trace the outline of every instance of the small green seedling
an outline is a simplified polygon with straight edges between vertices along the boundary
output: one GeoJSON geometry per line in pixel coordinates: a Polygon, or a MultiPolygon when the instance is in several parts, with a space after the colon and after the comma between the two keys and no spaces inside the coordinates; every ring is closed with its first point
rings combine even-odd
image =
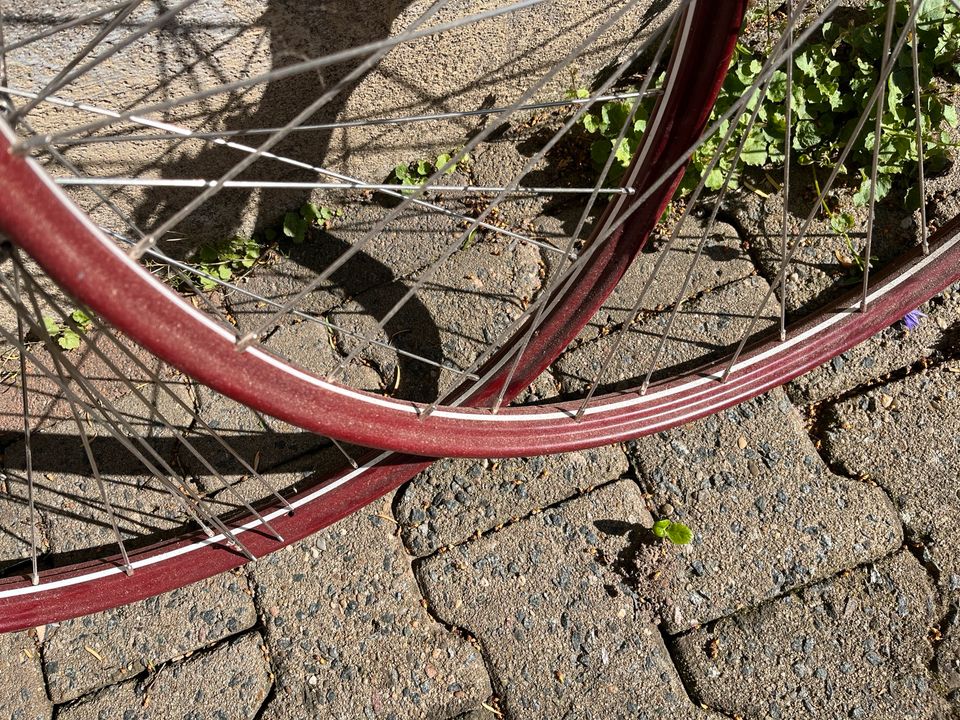
{"type": "Polygon", "coordinates": [[[200,276],[199,281],[202,289],[207,291],[212,290],[218,286],[217,280],[227,282],[234,278],[235,274],[249,270],[257,261],[261,254],[261,248],[255,239],[237,236],[229,240],[202,246],[197,252],[196,259],[196,267],[206,276],[200,276]]]}
{"type": "Polygon", "coordinates": [[[470,163],[470,153],[465,154],[455,163],[451,162],[453,157],[452,153],[441,153],[432,161],[425,159],[421,159],[408,163],[397,164],[393,171],[391,180],[403,185],[422,185],[435,173],[441,169],[445,175],[451,175],[460,167],[470,163]]]}
{"type": "Polygon", "coordinates": [[[667,539],[672,543],[677,545],[690,544],[693,534],[691,529],[684,524],[671,521],[667,519],[663,519],[656,521],[653,527],[653,533],[658,537],[667,539]]]}
{"type": "Polygon", "coordinates": [[[73,311],[70,316],[72,324],[59,323],[54,317],[43,316],[44,327],[48,335],[64,350],[71,350],[80,346],[81,339],[79,335],[88,329],[92,319],[87,313],[79,309],[73,311]]]}
{"type": "MultiPolygon", "coordinates": [[[[833,209],[827,198],[823,197],[821,204],[823,212],[829,218],[831,227],[838,235],[844,239],[849,254],[849,258],[838,251],[834,251],[838,261],[845,269],[848,276],[840,283],[844,285],[854,284],[860,281],[866,271],[867,263],[861,254],[855,248],[850,233],[856,226],[856,219],[852,213],[833,209]]],[[[822,195],[819,183],[814,168],[814,186],[818,195],[822,195]]],[[[870,267],[879,260],[878,256],[870,255],[870,267]]]]}
{"type": "MultiPolygon", "coordinates": [[[[311,202],[307,202],[296,211],[287,212],[284,216],[282,223],[282,233],[296,244],[302,244],[310,227],[317,227],[328,228],[335,217],[343,216],[343,211],[339,209],[335,210],[317,205],[311,202]]],[[[268,242],[272,240],[276,231],[268,230],[266,234],[268,242]]]]}

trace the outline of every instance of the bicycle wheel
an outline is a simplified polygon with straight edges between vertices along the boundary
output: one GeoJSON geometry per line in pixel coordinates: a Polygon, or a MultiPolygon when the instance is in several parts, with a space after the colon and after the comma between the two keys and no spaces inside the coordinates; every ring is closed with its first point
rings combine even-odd
{"type": "MultiPolygon", "coordinates": [[[[168,211],[170,188],[196,167],[207,171],[218,161],[203,150],[179,155],[166,148],[159,157],[174,156],[159,169],[154,155],[145,164],[148,180],[142,184],[128,176],[120,192],[104,192],[100,183],[115,180],[79,171],[105,161],[108,165],[125,159],[126,150],[143,142],[143,137],[121,137],[111,130],[93,133],[82,143],[54,140],[34,160],[19,150],[64,124],[64,113],[48,113],[51,107],[82,115],[119,115],[159,132],[147,143],[182,139],[180,120],[222,118],[229,106],[197,108],[195,104],[164,104],[164,122],[142,121],[136,106],[144,101],[124,97],[112,108],[74,102],[59,94],[90,80],[84,56],[118,28],[132,27],[99,55],[91,66],[117,68],[109,58],[126,48],[142,54],[141,39],[160,35],[174,18],[179,32],[193,21],[202,33],[217,25],[202,13],[192,16],[186,11],[194,2],[182,2],[173,12],[136,21],[137,2],[55,20],[52,30],[68,33],[78,55],[57,74],[35,82],[31,77],[37,58],[18,66],[16,51],[47,35],[31,26],[25,37],[12,38],[17,18],[4,17],[4,92],[6,101],[0,181],[8,198],[0,223],[14,245],[6,247],[0,293],[14,311],[3,332],[10,360],[20,356],[19,411],[24,420],[22,430],[10,425],[5,481],[11,507],[3,514],[17,516],[11,537],[19,541],[6,559],[0,594],[5,629],[32,625],[128,602],[209,576],[311,533],[388,491],[425,466],[423,459],[388,455],[357,457],[358,468],[315,479],[307,491],[298,486],[278,493],[258,472],[260,452],[253,457],[237,451],[191,406],[189,383],[171,370],[155,369],[138,344],[191,373],[256,357],[256,366],[278,368],[287,377],[334,390],[332,397],[343,397],[344,388],[321,382],[257,347],[236,351],[238,336],[231,328],[230,292],[238,290],[221,268],[239,269],[249,257],[219,258],[205,265],[202,246],[198,261],[185,251],[179,258],[155,248],[140,223],[151,222],[154,228],[171,223],[169,212],[190,216],[192,242],[200,243],[210,229],[181,207],[168,211]],[[69,499],[57,505],[53,483],[36,483],[33,476],[51,462],[58,472],[71,464],[62,456],[51,458],[48,431],[64,427],[75,427],[78,464],[88,464],[86,473],[70,474],[60,493],[69,499]],[[146,247],[154,274],[173,281],[174,293],[116,249],[126,241],[138,252],[146,247]],[[221,455],[257,489],[226,478],[211,463],[210,454],[221,455]],[[81,541],[72,525],[76,501],[89,494],[80,504],[92,528],[81,541]],[[141,469],[133,472],[121,462],[102,459],[104,446],[132,457],[141,469]],[[111,482],[111,475],[135,475],[146,467],[146,480],[111,482]],[[135,341],[130,347],[100,321],[105,319],[135,341]],[[208,282],[231,290],[211,295],[196,286],[208,282]],[[131,511],[144,497],[150,498],[152,512],[131,511]],[[35,200],[48,209],[42,214],[23,212],[35,200]],[[82,182],[65,193],[56,187],[78,180],[82,182]],[[152,201],[159,187],[164,196],[162,208],[152,201]],[[191,434],[199,425],[206,434],[202,442],[191,434]],[[37,264],[51,273],[56,283],[47,282],[37,264]],[[159,446],[174,444],[173,459],[159,446]],[[38,410],[36,396],[52,399],[38,410]],[[185,347],[194,360],[183,365],[185,347]],[[206,339],[228,352],[221,356],[206,339]],[[163,439],[149,437],[159,426],[163,439]],[[81,236],[94,244],[74,243],[81,236]],[[145,383],[159,389],[144,393],[145,383]],[[201,304],[212,314],[198,313],[201,304]],[[129,188],[146,187],[142,194],[129,188]]],[[[556,48],[538,33],[517,48],[518,59],[487,71],[480,81],[459,91],[457,101],[470,110],[452,115],[493,118],[470,139],[443,140],[459,157],[505,123],[517,106],[526,113],[546,107],[586,107],[582,98],[565,96],[569,81],[554,78],[574,63],[591,75],[612,59],[616,70],[596,88],[601,96],[645,53],[650,68],[640,73],[641,91],[614,91],[616,98],[662,94],[660,131],[648,133],[646,164],[638,161],[636,176],[658,179],[661,186],[648,210],[630,220],[639,230],[619,236],[589,269],[583,291],[611,288],[630,260],[624,248],[641,246],[683,170],[665,150],[679,125],[692,141],[703,126],[735,38],[741,2],[733,3],[727,31],[719,34],[704,10],[645,16],[646,8],[618,4],[602,10],[564,9],[563,4],[528,2],[471,14],[464,7],[449,19],[442,14],[447,3],[388,10],[386,19],[400,24],[399,35],[334,54],[350,62],[328,81],[336,89],[361,78],[375,86],[391,67],[372,73],[365,60],[380,59],[401,40],[431,39],[443,28],[453,35],[454,51],[465,39],[456,29],[474,25],[504,15],[513,26],[492,26],[494,33],[520,29],[531,22],[529,13],[516,19],[516,11],[543,5],[562,19],[556,48]],[[684,50],[686,42],[704,43],[715,56],[713,73],[704,74],[684,50]],[[508,110],[487,109],[486,89],[496,88],[508,110]],[[549,62],[524,57],[531,44],[546,47],[549,62]],[[654,90],[654,69],[666,66],[669,80],[654,90]],[[689,85],[697,92],[673,93],[668,88],[689,85]],[[615,40],[626,28],[640,29],[625,40],[615,40]],[[575,43],[563,36],[574,30],[582,36],[575,43]],[[526,79],[518,90],[508,85],[526,79]]],[[[434,215],[466,225],[455,249],[474,243],[474,231],[505,234],[509,242],[482,239],[497,252],[524,257],[517,247],[563,256],[571,253],[484,220],[490,211],[451,207],[422,197],[420,189],[410,187],[380,190],[401,203],[383,210],[388,217],[399,217],[408,206],[426,209],[427,228],[439,236],[434,215]]],[[[288,71],[280,26],[292,20],[273,17],[281,3],[271,3],[260,17],[271,29],[265,78],[252,107],[260,108],[300,94],[303,85],[276,88],[288,71]]],[[[335,132],[382,127],[382,120],[337,122],[337,118],[350,112],[350,101],[368,91],[362,81],[349,98],[328,108],[335,132]]],[[[350,281],[373,283],[384,276],[379,257],[370,252],[361,277],[338,276],[346,296],[362,294],[350,281]]],[[[250,147],[237,142],[229,121],[221,122],[203,142],[254,157],[250,147]]],[[[308,182],[285,176],[275,184],[253,181],[257,194],[278,187],[299,192],[316,185],[317,165],[309,165],[308,182]]],[[[230,379],[234,396],[246,400],[254,383],[273,382],[268,378],[256,379],[245,370],[230,379]]],[[[339,158],[337,175],[353,190],[376,186],[344,175],[354,157],[339,158]]],[[[296,253],[304,212],[282,227],[293,240],[288,251],[296,253]]],[[[577,329],[573,325],[556,330],[547,351],[554,354],[577,329]]],[[[336,266],[366,247],[358,242],[326,259],[336,266]]],[[[324,322],[345,337],[370,339],[345,323],[324,322]]],[[[172,92],[182,67],[160,80],[161,92],[172,92]]],[[[269,124],[274,118],[257,109],[248,124],[269,124]]],[[[271,150],[269,157],[289,168],[299,162],[271,150]]],[[[440,361],[419,355],[413,359],[430,367],[448,370],[440,361]]],[[[259,292],[251,304],[278,305],[273,296],[259,292]]],[[[377,154],[390,157],[389,142],[378,136],[377,154]]],[[[231,40],[242,48],[250,47],[241,29],[231,40]]],[[[592,204],[605,190],[599,183],[588,192],[592,204]]],[[[325,255],[331,251],[306,242],[303,249],[325,255]]],[[[188,133],[192,142],[202,136],[203,124],[188,133]]],[[[408,153],[409,135],[400,135],[400,148],[408,153]]],[[[496,193],[508,192],[517,182],[511,178],[496,193]]],[[[305,327],[316,328],[319,318],[311,313],[305,327]]],[[[324,218],[319,207],[304,204],[318,219],[324,218]]],[[[395,350],[389,343],[373,341],[375,348],[395,350]]],[[[383,314],[395,314],[405,298],[383,314]]],[[[301,342],[302,333],[290,334],[292,343],[301,342]]],[[[396,108],[412,112],[399,97],[396,108]]],[[[344,424],[357,425],[358,418],[345,418],[344,424]]],[[[287,338],[286,328],[270,337],[287,338]]],[[[597,293],[589,302],[597,305],[603,297],[597,293]]],[[[421,64],[422,44],[414,48],[421,64]]],[[[371,417],[361,421],[372,430],[371,417]]]]}
{"type": "MultiPolygon", "coordinates": [[[[246,402],[316,430],[327,429],[339,437],[422,452],[491,455],[581,447],[679,423],[749,396],[839,351],[852,338],[846,321],[863,334],[871,324],[882,327],[950,281],[956,249],[947,224],[934,239],[932,255],[898,267],[890,277],[874,275],[872,289],[885,288],[881,302],[871,302],[868,313],[850,320],[849,313],[805,320],[814,330],[791,331],[786,342],[744,357],[724,384],[696,370],[662,388],[594,397],[590,391],[587,405],[580,401],[522,408],[499,406],[538,374],[590,318],[587,309],[599,307],[651,231],[680,178],[687,154],[695,147],[726,66],[744,4],[732,2],[721,7],[698,4],[678,20],[672,61],[661,84],[658,70],[639,71],[632,96],[642,96],[654,86],[662,100],[646,119],[654,118],[626,177],[631,185],[596,223],[592,241],[560,251],[543,249],[555,268],[574,250],[580,255],[573,268],[542,284],[539,300],[493,324],[491,347],[460,360],[460,377],[474,375],[466,386],[455,381],[442,388],[433,388],[432,398],[418,403],[362,393],[305,373],[257,347],[234,348],[246,336],[227,321],[218,325],[151,280],[105,241],[100,225],[122,242],[127,239],[151,249],[152,257],[181,262],[136,239],[106,216],[122,201],[161,228],[180,212],[146,202],[142,196],[124,199],[124,195],[86,197],[88,215],[78,215],[35,164],[4,153],[5,187],[19,201],[6,205],[5,228],[15,241],[51,270],[59,283],[154,352],[246,402]],[[53,248],[46,238],[69,234],[70,244],[53,248]],[[41,214],[25,212],[52,198],[57,201],[41,214]],[[470,410],[459,405],[489,402],[495,409],[470,410]],[[444,396],[452,398],[447,407],[433,405],[444,396]],[[535,333],[523,324],[536,317],[535,333]],[[249,374],[250,363],[257,363],[257,373],[249,374]],[[364,411],[349,409],[355,400],[364,411]],[[621,219],[630,224],[620,233],[621,219]]],[[[290,502],[306,509],[289,518],[280,499],[264,505],[259,517],[245,507],[225,522],[214,512],[195,519],[211,528],[212,542],[176,528],[168,531],[177,539],[143,543],[142,550],[127,553],[127,557],[69,562],[38,576],[41,581],[34,589],[24,578],[14,578],[0,592],[0,600],[8,602],[10,622],[21,623],[90,611],[183,584],[245,561],[244,551],[255,556],[329,523],[395,486],[422,467],[424,462],[407,457],[379,456],[319,488],[294,495],[290,502]],[[232,535],[238,540],[232,549],[220,543],[232,535]],[[124,576],[124,568],[136,570],[134,582],[124,576]],[[46,599],[38,609],[37,597],[46,599]],[[266,529],[272,523],[276,536],[266,529]]],[[[83,142],[56,133],[63,125],[57,120],[53,130],[40,128],[33,139],[8,136],[6,142],[49,147],[79,148],[80,160],[89,161],[106,142],[135,144],[155,141],[141,134],[111,133],[99,127],[83,142]]],[[[200,112],[194,106],[163,108],[177,117],[165,117],[161,126],[136,111],[82,106],[58,96],[56,100],[79,114],[109,111],[133,122],[150,121],[164,142],[184,135],[183,121],[200,112]]],[[[345,323],[335,326],[339,341],[359,336],[377,341],[377,350],[404,350],[390,343],[389,318],[399,303],[393,303],[377,313],[376,335],[345,323]]],[[[355,367],[358,385],[388,374],[377,363],[378,355],[349,347],[341,355],[349,361],[363,356],[369,364],[355,367]]],[[[265,306],[285,305],[268,292],[259,292],[246,307],[236,302],[218,317],[229,320],[239,306],[262,324],[265,306]]],[[[454,219],[469,218],[453,241],[432,252],[471,250],[473,230],[483,227],[461,207],[454,219]]],[[[202,130],[189,130],[191,142],[234,143],[235,130],[222,124],[206,139],[202,130]]],[[[36,333],[45,308],[57,299],[37,286],[38,307],[22,319],[36,333]]],[[[637,49],[658,69],[665,54],[657,42],[645,42],[637,49]]],[[[171,166],[181,176],[150,183],[163,189],[198,165],[176,157],[171,166]]],[[[478,147],[507,121],[502,117],[465,143],[466,148],[480,136],[478,147]]],[[[424,198],[411,185],[400,193],[400,209],[424,198]]],[[[196,274],[236,293],[244,288],[207,272],[196,274]]],[[[298,346],[279,323],[265,341],[276,340],[298,346]]],[[[598,93],[618,91],[616,71],[596,87],[598,93]]],[[[781,49],[771,54],[770,70],[791,56],[781,49]]],[[[529,247],[537,239],[512,230],[519,247],[529,247]]],[[[221,297],[197,293],[196,303],[216,306],[221,297]]],[[[410,237],[409,227],[380,241],[386,250],[397,237],[410,237]]],[[[628,53],[615,69],[635,73],[632,58],[628,53]]],[[[418,356],[416,362],[443,366],[442,357],[418,356]]],[[[368,289],[359,286],[337,298],[346,302],[368,289]]],[[[123,183],[127,192],[138,185],[129,177],[106,177],[123,183]]],[[[431,212],[449,217],[450,208],[432,202],[431,212]]],[[[298,217],[282,228],[297,239],[298,217]]],[[[805,28],[820,28],[833,6],[805,28]]],[[[67,311],[54,318],[55,325],[69,327],[67,311]]],[[[440,271],[433,270],[422,283],[423,273],[410,284],[422,286],[440,271]]],[[[317,312],[298,314],[311,327],[317,312]]],[[[329,263],[328,249],[309,249],[329,263]]],[[[536,91],[519,104],[538,105],[536,91]]],[[[52,150],[47,157],[48,166],[62,162],[52,150]]],[[[272,187],[254,179],[260,194],[272,187]]],[[[510,189],[513,180],[506,180],[497,194],[510,189]]],[[[672,16],[666,16],[661,28],[670,29],[672,16]]],[[[231,149],[249,155],[250,145],[231,149]]],[[[91,401],[74,400],[86,411],[91,401]]],[[[380,138],[381,145],[389,156],[389,142],[380,138]]],[[[30,266],[23,262],[20,273],[26,276],[30,266]]],[[[58,326],[56,341],[67,338],[58,326]]],[[[211,159],[201,153],[202,169],[211,159]]],[[[642,375],[633,384],[636,389],[644,384],[642,375]]],[[[746,106],[746,102],[731,109],[731,115],[746,106]]],[[[476,98],[481,111],[487,98],[476,98]]],[[[482,223],[492,216],[479,211],[482,223]]],[[[185,179],[194,185],[197,178],[188,174],[185,179]]],[[[110,23],[95,25],[102,33],[110,23]]],[[[406,303],[407,289],[398,296],[406,303]]],[[[499,251],[512,251],[506,242],[499,251]]],[[[407,165],[406,174],[419,169],[407,165]]],[[[300,184],[316,184],[315,177],[300,184]]],[[[764,83],[761,72],[755,85],[764,83]]],[[[47,374],[56,378],[55,366],[47,374]]],[[[684,357],[686,372],[691,365],[684,357]]]]}

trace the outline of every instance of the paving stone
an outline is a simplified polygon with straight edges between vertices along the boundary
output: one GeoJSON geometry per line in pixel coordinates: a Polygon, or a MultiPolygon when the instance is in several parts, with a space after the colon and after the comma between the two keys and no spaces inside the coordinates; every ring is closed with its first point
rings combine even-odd
{"type": "MultiPolygon", "coordinates": [[[[616,6],[587,8],[582,5],[553,4],[513,13],[398,46],[354,89],[342,110],[346,118],[378,117],[444,110],[508,105],[599,26],[621,8],[616,6]]],[[[352,129],[332,135],[327,164],[339,162],[354,174],[387,174],[397,162],[408,162],[462,146],[466,135],[489,124],[490,118],[458,118],[445,123],[407,124],[352,129]]],[[[555,99],[568,90],[572,78],[593,78],[599,70],[625,59],[656,26],[654,10],[666,13],[669,8],[646,1],[639,3],[586,51],[577,53],[572,64],[551,79],[535,99],[555,99]]],[[[410,25],[428,6],[412,2],[393,16],[368,10],[359,17],[380,16],[397,31],[410,25]]],[[[343,41],[327,28],[318,26],[312,42],[328,37],[326,44],[337,48],[343,41]]],[[[438,13],[437,21],[450,20],[466,6],[459,6],[455,12],[446,9],[438,13]]],[[[340,34],[355,34],[356,20],[340,34]]],[[[474,3],[468,8],[475,12],[483,6],[474,3]]],[[[528,112],[517,116],[524,121],[529,118],[528,112]]]]}
{"type": "Polygon", "coordinates": [[[893,556],[769,602],[675,639],[676,659],[692,696],[733,716],[748,718],[852,718],[894,720],[949,717],[947,705],[933,690],[927,666],[932,653],[926,634],[936,619],[934,590],[923,568],[908,552],[902,551],[893,556]]]}
{"type": "Polygon", "coordinates": [[[663,516],[686,523],[694,530],[694,541],[683,549],[682,560],[664,572],[665,595],[673,606],[663,619],[671,633],[682,631],[866,561],[874,560],[896,549],[901,544],[901,529],[894,508],[879,488],[833,475],[822,461],[804,429],[802,420],[781,389],[690,425],[636,440],[628,447],[641,476],[641,483],[663,516]]]}
{"type": "Polygon", "coordinates": [[[933,667],[936,679],[937,689],[949,699],[955,706],[955,712],[960,710],[960,634],[958,630],[956,619],[956,605],[952,608],[953,620],[949,627],[945,636],[936,649],[933,667]]]}
{"type": "MultiPolygon", "coordinates": [[[[100,487],[92,470],[76,424],[72,417],[46,429],[31,441],[34,472],[35,499],[41,531],[41,548],[56,553],[69,553],[104,546],[117,546],[111,524],[112,515],[122,537],[127,540],[173,529],[184,523],[186,508],[170,493],[175,486],[185,487],[189,482],[174,477],[166,486],[156,477],[102,425],[90,421],[85,427],[110,506],[102,500],[100,487]]],[[[149,391],[144,396],[146,403],[129,393],[114,403],[121,418],[166,462],[175,468],[178,443],[164,422],[184,433],[191,423],[191,415],[167,395],[149,391]]],[[[5,483],[9,496],[24,505],[28,494],[26,473],[23,465],[24,445],[22,440],[7,448],[3,458],[6,464],[5,483]]],[[[193,403],[191,387],[185,380],[168,386],[190,408],[193,403]]],[[[141,444],[133,443],[139,451],[163,472],[164,468],[141,444]]],[[[121,426],[120,435],[129,434],[121,426]]]]}
{"type": "Polygon", "coordinates": [[[587,488],[619,478],[629,469],[626,457],[619,445],[566,454],[521,459],[481,460],[441,459],[405,486],[396,507],[396,515],[401,524],[404,543],[415,556],[429,555],[443,546],[457,543],[478,532],[483,532],[530,512],[568,498],[587,488]]]}
{"type": "Polygon", "coordinates": [[[165,666],[141,681],[131,681],[110,687],[69,705],[59,707],[57,717],[63,720],[98,720],[102,718],[122,718],[126,720],[161,720],[210,718],[214,720],[251,719],[256,716],[271,687],[272,678],[262,638],[258,632],[251,632],[233,641],[224,643],[211,650],[165,666]]]}
{"type": "Polygon", "coordinates": [[[608,566],[629,549],[631,529],[653,524],[635,484],[621,480],[520,521],[501,530],[427,559],[416,570],[431,608],[445,621],[469,631],[483,646],[504,713],[515,720],[561,717],[705,717],[687,698],[656,626],[628,593],[621,577],[608,566]]]}
{"type": "Polygon", "coordinates": [[[908,367],[923,359],[935,359],[940,355],[951,353],[955,344],[954,335],[960,325],[960,284],[955,284],[919,309],[927,315],[916,329],[909,331],[899,322],[857,346],[788,384],[787,391],[796,402],[805,404],[819,402],[839,395],[898,369],[908,367]]]}
{"type": "Polygon", "coordinates": [[[74,699],[100,687],[131,677],[171,659],[204,647],[252,627],[257,619],[248,582],[243,574],[226,573],[159,596],[104,612],[48,626],[44,643],[44,668],[51,697],[57,704],[74,699]]]}
{"type": "Polygon", "coordinates": [[[960,603],[960,540],[957,535],[957,520],[960,516],[960,363],[954,361],[943,367],[915,374],[838,403],[829,410],[829,425],[823,442],[829,459],[848,474],[868,476],[888,493],[896,506],[909,538],[924,543],[926,558],[934,570],[945,602],[960,603]]]}
{"type": "Polygon", "coordinates": [[[30,633],[20,633],[0,634],[0,720],[50,720],[53,709],[46,692],[36,642],[30,633]]]}
{"type": "Polygon", "coordinates": [[[389,517],[389,501],[381,500],[308,539],[258,561],[252,570],[277,679],[277,692],[265,711],[264,718],[333,717],[337,718],[386,717],[451,717],[480,705],[492,693],[479,649],[443,628],[425,610],[407,559],[389,517]]]}
{"type": "MultiPolygon", "coordinates": [[[[653,381],[700,366],[708,359],[733,349],[749,324],[749,315],[764,297],[768,286],[761,277],[749,277],[731,283],[689,301],[678,314],[653,376],[653,381]]],[[[620,341],[621,333],[602,334],[598,339],[575,345],[562,354],[553,366],[553,371],[565,392],[584,392],[597,374],[603,372],[600,391],[613,391],[623,388],[639,386],[656,352],[661,336],[666,329],[670,314],[669,310],[642,319],[629,329],[620,341]],[[616,342],[621,342],[611,365],[604,369],[604,360],[616,342]]],[[[770,309],[761,313],[755,332],[760,332],[772,326],[775,318],[770,309]]]]}
{"type": "Polygon", "coordinates": [[[452,720],[496,720],[497,716],[491,711],[481,707],[478,709],[474,709],[456,717],[452,720]]]}
{"type": "MultiPolygon", "coordinates": [[[[580,338],[593,338],[600,332],[624,323],[642,294],[644,298],[637,311],[645,315],[672,308],[681,290],[706,227],[703,219],[690,216],[685,222],[673,246],[666,251],[667,238],[653,236],[648,246],[635,260],[628,271],[582,334],[580,338]],[[645,294],[643,290],[655,270],[654,280],[645,294]]],[[[707,238],[683,296],[687,300],[756,274],[756,270],[733,227],[718,221],[707,238]]],[[[745,304],[730,307],[746,308],[750,306],[745,304]]]]}
{"type": "MultiPolygon", "coordinates": [[[[795,251],[787,279],[787,314],[810,310],[850,290],[839,282],[851,276],[852,255],[846,240],[832,229],[830,218],[820,211],[809,227],[806,236],[795,251]]],[[[732,198],[727,205],[742,229],[744,240],[750,243],[761,274],[771,282],[780,271],[783,219],[783,194],[775,191],[763,197],[753,192],[743,192],[732,198]]],[[[913,217],[892,203],[877,203],[871,254],[878,258],[873,267],[882,267],[883,263],[918,244],[918,232],[913,217]]],[[[800,166],[792,171],[788,229],[792,234],[799,231],[816,199],[814,178],[810,169],[800,166]]],[[[866,244],[867,207],[855,207],[852,198],[857,187],[837,187],[833,199],[840,211],[849,212],[855,217],[855,225],[848,237],[855,251],[862,254],[866,244]]]]}

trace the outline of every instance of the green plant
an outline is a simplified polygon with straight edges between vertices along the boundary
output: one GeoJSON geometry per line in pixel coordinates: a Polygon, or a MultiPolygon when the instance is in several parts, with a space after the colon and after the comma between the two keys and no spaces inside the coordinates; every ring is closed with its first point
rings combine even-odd
{"type": "MultiPolygon", "coordinates": [[[[828,217],[831,227],[835,233],[844,239],[850,256],[845,256],[835,250],[835,254],[838,261],[847,272],[847,276],[841,284],[846,285],[855,283],[861,280],[867,268],[867,262],[854,246],[850,233],[856,226],[856,220],[853,213],[832,207],[829,197],[823,197],[821,204],[823,212],[828,217]]],[[[822,195],[815,168],[813,172],[815,190],[818,196],[822,195]]],[[[871,268],[873,263],[878,261],[878,256],[871,255],[869,259],[871,268]]]]}
{"type": "MultiPolygon", "coordinates": [[[[281,228],[283,235],[291,239],[297,244],[304,242],[309,227],[319,227],[328,228],[335,217],[342,216],[343,212],[341,209],[334,210],[326,207],[318,206],[310,201],[300,207],[298,211],[290,211],[285,214],[282,221],[281,228]]],[[[268,242],[272,242],[277,236],[276,230],[269,228],[265,233],[265,237],[268,242]]]]}
{"type": "Polygon", "coordinates": [[[261,246],[255,239],[236,236],[228,240],[205,245],[199,248],[196,254],[195,261],[196,266],[204,275],[199,276],[199,282],[202,289],[208,291],[218,287],[217,279],[224,281],[231,281],[235,273],[247,271],[257,262],[261,254],[261,246]]]}
{"type": "Polygon", "coordinates": [[[79,347],[81,340],[80,335],[88,330],[92,317],[82,310],[77,309],[70,313],[70,323],[60,323],[55,318],[48,316],[42,317],[46,333],[64,350],[71,350],[79,347]]]}
{"type": "MultiPolygon", "coordinates": [[[[867,15],[844,24],[828,21],[795,57],[791,107],[794,121],[790,148],[801,165],[833,167],[851,138],[855,124],[866,107],[880,74],[876,63],[864,60],[882,55],[885,1],[870,0],[862,11],[867,15]]],[[[920,96],[919,101],[925,162],[933,173],[946,166],[953,145],[946,128],[958,126],[958,112],[940,89],[960,73],[960,13],[949,0],[926,0],[918,18],[920,96]]],[[[718,190],[728,178],[732,188],[739,186],[741,170],[735,162],[735,151],[745,136],[742,165],[779,169],[785,158],[787,74],[780,69],[772,75],[766,97],[755,94],[705,182],[708,189],[718,190]],[[760,102],[756,123],[747,131],[749,114],[760,102]]],[[[902,52],[888,81],[884,102],[876,197],[885,198],[899,183],[904,199],[916,200],[912,183],[919,160],[916,139],[916,109],[911,52],[902,52]]],[[[583,116],[581,123],[587,133],[596,137],[591,147],[592,160],[600,168],[613,151],[618,159],[610,181],[618,180],[645,128],[652,102],[641,103],[631,126],[618,147],[613,145],[630,111],[630,102],[612,101],[583,116]]],[[[711,118],[711,123],[742,98],[763,70],[761,51],[739,43],[711,118]]],[[[859,186],[852,199],[857,206],[868,203],[874,134],[867,131],[856,142],[842,170],[859,186]]],[[[694,153],[677,193],[681,197],[691,192],[707,168],[729,128],[727,121],[694,153]]],[[[907,16],[906,7],[898,7],[895,35],[901,32],[907,16]]]]}
{"type": "Polygon", "coordinates": [[[402,185],[422,185],[435,173],[441,169],[445,175],[452,175],[459,167],[470,164],[471,159],[469,153],[466,154],[456,162],[451,162],[454,156],[450,153],[441,153],[433,161],[426,159],[420,159],[409,163],[396,165],[391,174],[390,180],[402,185]]]}
{"type": "Polygon", "coordinates": [[[667,519],[662,519],[655,522],[652,529],[653,533],[658,537],[666,539],[672,543],[677,545],[688,544],[691,542],[693,534],[691,529],[683,523],[674,522],[667,519]]]}

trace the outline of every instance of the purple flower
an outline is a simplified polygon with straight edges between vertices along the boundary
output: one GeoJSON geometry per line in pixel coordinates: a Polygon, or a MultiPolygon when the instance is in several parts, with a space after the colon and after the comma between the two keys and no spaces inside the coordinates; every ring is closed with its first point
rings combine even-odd
{"type": "Polygon", "coordinates": [[[904,325],[908,331],[916,329],[921,323],[923,317],[927,316],[918,309],[916,309],[909,312],[904,316],[903,321],[904,325]]]}

